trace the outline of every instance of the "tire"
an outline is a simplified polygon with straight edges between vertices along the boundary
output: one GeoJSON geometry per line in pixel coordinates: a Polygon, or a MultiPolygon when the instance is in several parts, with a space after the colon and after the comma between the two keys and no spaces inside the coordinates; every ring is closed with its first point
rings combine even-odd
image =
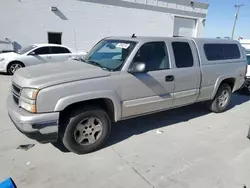
{"type": "Polygon", "coordinates": [[[219,88],[215,96],[212,100],[207,103],[207,106],[209,110],[216,113],[220,113],[225,111],[229,104],[231,99],[232,93],[231,87],[227,84],[222,84],[219,88]]]}
{"type": "Polygon", "coordinates": [[[12,62],[8,65],[7,69],[7,73],[10,75],[13,75],[17,69],[18,70],[19,68],[23,68],[24,66],[24,64],[20,62],[12,62]]]}
{"type": "Polygon", "coordinates": [[[71,114],[69,120],[62,133],[62,141],[65,147],[70,151],[79,154],[83,154],[92,152],[98,150],[106,141],[109,135],[111,128],[111,122],[106,112],[102,108],[91,106],[93,107],[89,107],[77,110],[71,114]]]}

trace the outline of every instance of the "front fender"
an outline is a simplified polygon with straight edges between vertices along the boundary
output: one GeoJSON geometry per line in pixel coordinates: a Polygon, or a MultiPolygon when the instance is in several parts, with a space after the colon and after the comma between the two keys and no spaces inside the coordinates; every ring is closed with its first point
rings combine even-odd
{"type": "Polygon", "coordinates": [[[7,72],[7,68],[9,64],[11,61],[8,59],[6,59],[3,66],[4,71],[7,72]]]}
{"type": "Polygon", "coordinates": [[[93,91],[91,92],[86,92],[78,94],[68,96],[60,99],[57,103],[55,107],[54,111],[61,111],[65,109],[68,106],[75,103],[80,102],[96,99],[105,98],[109,99],[113,102],[114,108],[114,113],[115,121],[119,121],[117,120],[121,119],[121,106],[120,99],[117,93],[113,91],[105,91],[97,92],[99,91],[93,92],[93,91]]]}
{"type": "Polygon", "coordinates": [[[6,71],[7,73],[7,68],[10,63],[16,61],[22,62],[23,64],[23,62],[15,58],[10,58],[6,59],[6,61],[4,67],[4,68],[6,71]]]}

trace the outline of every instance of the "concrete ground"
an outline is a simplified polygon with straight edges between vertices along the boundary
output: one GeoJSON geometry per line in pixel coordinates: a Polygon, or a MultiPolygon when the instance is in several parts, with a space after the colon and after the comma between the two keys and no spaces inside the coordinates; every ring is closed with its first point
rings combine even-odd
{"type": "Polygon", "coordinates": [[[5,100],[9,92],[10,81],[11,77],[0,74],[0,174],[0,182],[11,175],[18,187],[33,188],[40,188],[59,187],[63,188],[74,187],[101,188],[164,188],[168,187],[175,188],[237,188],[250,187],[250,141],[246,137],[248,132],[250,116],[250,96],[234,95],[230,108],[227,112],[220,114],[215,114],[207,112],[202,105],[195,105],[122,122],[114,125],[110,139],[105,148],[93,153],[85,155],[78,155],[67,152],[63,152],[50,144],[43,145],[27,138],[16,130],[8,118],[5,106],[5,100]],[[34,147],[26,151],[15,149],[21,144],[29,144],[35,143],[34,147]]]}

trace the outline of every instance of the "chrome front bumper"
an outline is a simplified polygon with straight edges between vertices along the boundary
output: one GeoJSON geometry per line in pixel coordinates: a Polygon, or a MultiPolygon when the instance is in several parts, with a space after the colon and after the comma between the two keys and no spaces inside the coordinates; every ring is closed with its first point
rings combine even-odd
{"type": "Polygon", "coordinates": [[[10,95],[7,100],[7,107],[9,116],[12,121],[18,130],[25,135],[30,138],[38,141],[43,143],[52,142],[57,140],[58,132],[58,128],[59,112],[48,113],[34,114],[28,112],[23,109],[18,107],[18,105],[14,102],[13,97],[14,96],[10,95]]]}

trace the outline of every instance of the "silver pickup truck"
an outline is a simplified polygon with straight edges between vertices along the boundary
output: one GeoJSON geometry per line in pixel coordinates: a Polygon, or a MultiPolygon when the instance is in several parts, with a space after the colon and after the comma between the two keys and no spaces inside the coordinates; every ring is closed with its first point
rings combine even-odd
{"type": "Polygon", "coordinates": [[[187,105],[203,101],[211,111],[217,113],[225,111],[230,101],[232,93],[240,88],[244,82],[246,71],[246,55],[238,41],[214,39],[197,39],[177,37],[172,38],[146,37],[134,37],[112,37],[103,39],[92,48],[85,58],[80,61],[71,61],[63,63],[40,65],[20,69],[14,75],[12,81],[12,92],[7,101],[8,112],[9,116],[19,131],[31,138],[43,143],[61,140],[68,150],[77,153],[88,153],[96,150],[104,144],[108,137],[112,123],[134,117],[187,105]]]}

